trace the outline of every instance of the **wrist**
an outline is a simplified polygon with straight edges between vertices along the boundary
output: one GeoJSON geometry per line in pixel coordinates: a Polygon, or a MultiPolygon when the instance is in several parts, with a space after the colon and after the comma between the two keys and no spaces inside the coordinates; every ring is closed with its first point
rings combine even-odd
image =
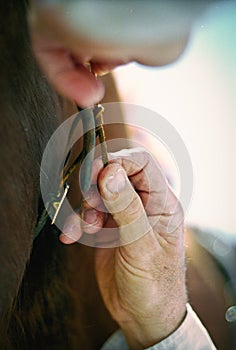
{"type": "Polygon", "coordinates": [[[167,304],[156,309],[156,316],[146,317],[144,316],[137,319],[132,318],[126,322],[123,322],[120,326],[124,333],[131,350],[136,350],[148,348],[160,342],[166,338],[174,332],[182,323],[187,313],[186,302],[174,304],[170,303],[167,300],[167,304]]]}

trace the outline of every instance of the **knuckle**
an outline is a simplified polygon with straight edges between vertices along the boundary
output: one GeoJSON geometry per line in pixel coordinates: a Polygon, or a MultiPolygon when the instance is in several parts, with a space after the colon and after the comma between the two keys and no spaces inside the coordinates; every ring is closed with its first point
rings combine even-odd
{"type": "Polygon", "coordinates": [[[139,216],[143,211],[142,204],[139,196],[137,195],[135,195],[132,202],[130,204],[126,209],[125,211],[126,215],[132,218],[134,217],[135,218],[139,216]]]}
{"type": "Polygon", "coordinates": [[[122,224],[128,224],[133,222],[143,215],[144,211],[140,197],[136,194],[133,198],[131,202],[120,212],[116,213],[114,213],[114,219],[117,220],[122,221],[122,224]]]}

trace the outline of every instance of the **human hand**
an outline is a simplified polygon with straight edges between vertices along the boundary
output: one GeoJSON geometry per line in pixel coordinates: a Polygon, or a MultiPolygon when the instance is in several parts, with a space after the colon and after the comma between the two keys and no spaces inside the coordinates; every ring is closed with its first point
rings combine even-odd
{"type": "Polygon", "coordinates": [[[153,345],[169,335],[179,326],[184,317],[186,309],[186,297],[183,234],[183,211],[178,201],[168,185],[161,169],[149,153],[139,149],[135,149],[112,153],[109,165],[104,169],[100,158],[94,161],[92,180],[93,184],[98,183],[100,195],[93,189],[87,196],[87,200],[84,204],[82,215],[84,221],[81,228],[79,215],[74,215],[68,218],[67,223],[60,238],[63,243],[71,243],[79,239],[84,231],[91,234],[98,232],[103,227],[109,241],[112,231],[110,221],[113,218],[117,224],[121,241],[127,244],[110,248],[96,248],[96,271],[99,287],[105,304],[111,315],[117,322],[123,330],[131,348],[140,349],[153,345]],[[102,208],[104,203],[110,215],[105,214],[102,208]]]}

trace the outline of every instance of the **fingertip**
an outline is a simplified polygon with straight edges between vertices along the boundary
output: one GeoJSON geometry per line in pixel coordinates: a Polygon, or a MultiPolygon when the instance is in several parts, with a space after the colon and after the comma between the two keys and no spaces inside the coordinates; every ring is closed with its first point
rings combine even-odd
{"type": "Polygon", "coordinates": [[[82,234],[81,225],[81,218],[76,214],[71,214],[66,220],[63,227],[61,235],[59,237],[60,241],[65,244],[69,244],[73,243],[77,241],[81,238],[82,234]]]}
{"type": "Polygon", "coordinates": [[[59,237],[60,242],[64,244],[72,244],[76,242],[76,240],[71,238],[67,235],[63,233],[61,233],[59,237]]]}
{"type": "Polygon", "coordinates": [[[103,168],[103,164],[102,159],[101,157],[97,158],[93,161],[93,162],[91,178],[91,183],[93,184],[97,184],[98,178],[100,172],[103,168]]]}
{"type": "Polygon", "coordinates": [[[96,211],[98,210],[93,209],[89,209],[85,211],[83,215],[83,231],[88,234],[94,234],[101,230],[101,229],[103,226],[104,218],[104,214],[106,213],[100,212],[96,211]]]}
{"type": "Polygon", "coordinates": [[[107,165],[107,167],[99,174],[99,178],[98,181],[100,190],[102,194],[109,197],[124,190],[127,182],[127,176],[124,169],[120,164],[116,163],[111,163],[107,165]]]}

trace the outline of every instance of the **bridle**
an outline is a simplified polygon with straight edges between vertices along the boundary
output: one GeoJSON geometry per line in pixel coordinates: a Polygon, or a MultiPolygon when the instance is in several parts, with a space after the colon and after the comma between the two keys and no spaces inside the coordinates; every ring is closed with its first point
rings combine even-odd
{"type": "Polygon", "coordinates": [[[47,201],[43,209],[39,215],[35,229],[33,239],[35,240],[47,224],[51,221],[51,225],[54,225],[56,219],[60,211],[62,205],[66,197],[70,187],[69,181],[71,177],[78,165],[84,162],[81,172],[84,172],[80,175],[81,180],[80,184],[82,193],[86,193],[89,189],[91,183],[92,165],[94,158],[94,152],[96,144],[96,138],[99,139],[101,150],[101,155],[104,167],[108,164],[108,157],[103,124],[103,116],[104,108],[100,103],[93,108],[88,108],[82,112],[78,107],[79,112],[72,124],[68,137],[67,145],[65,150],[66,158],[61,167],[60,174],[61,172],[61,181],[58,187],[57,193],[49,193],[48,196],[47,201]],[[83,145],[82,150],[76,158],[71,162],[71,156],[73,145],[71,147],[71,141],[75,133],[80,120],[82,121],[84,134],[83,135],[83,145]]]}

